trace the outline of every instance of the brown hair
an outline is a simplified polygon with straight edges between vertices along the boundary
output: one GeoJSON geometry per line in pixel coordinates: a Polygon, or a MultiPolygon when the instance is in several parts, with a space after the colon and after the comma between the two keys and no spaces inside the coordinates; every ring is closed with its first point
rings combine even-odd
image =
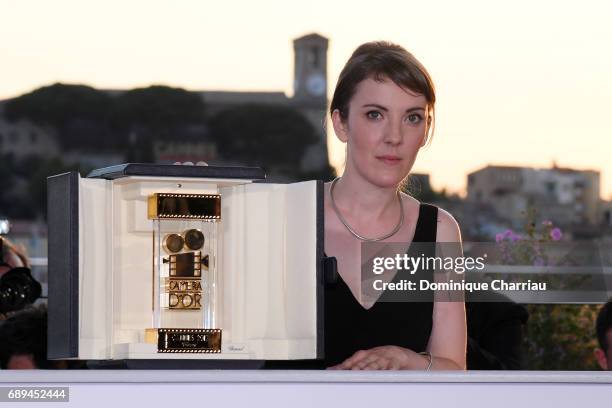
{"type": "Polygon", "coordinates": [[[435,111],[435,90],[433,82],[425,67],[409,52],[401,46],[387,41],[376,41],[361,44],[353,53],[340,73],[330,106],[330,116],[337,108],[343,121],[348,120],[349,110],[349,103],[356,90],[357,84],[370,77],[379,82],[387,78],[399,86],[423,95],[427,102],[427,111],[431,126],[427,129],[432,133],[435,111]]]}

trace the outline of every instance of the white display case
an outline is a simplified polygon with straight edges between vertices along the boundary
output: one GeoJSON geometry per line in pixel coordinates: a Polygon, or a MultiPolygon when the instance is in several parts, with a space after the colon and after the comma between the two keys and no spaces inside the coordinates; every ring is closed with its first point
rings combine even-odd
{"type": "Polygon", "coordinates": [[[49,357],[95,360],[170,359],[211,360],[284,360],[321,358],[323,341],[323,288],[322,267],[323,243],[322,182],[311,181],[288,184],[265,183],[263,171],[259,168],[128,164],[93,171],[86,179],[74,172],[48,177],[49,256],[49,357]],[[211,216],[209,207],[199,216],[191,209],[174,209],[191,215],[165,218],[151,215],[152,202],[161,195],[167,197],[188,197],[206,204],[218,199],[217,217],[211,216]],[[180,330],[168,349],[161,346],[159,329],[180,330]],[[170,275],[182,269],[181,262],[187,262],[191,275],[181,281],[170,275]],[[191,230],[203,233],[204,243],[198,247],[200,236],[185,236],[191,230]],[[197,332],[200,328],[199,344],[195,339],[197,332]],[[190,247],[188,238],[197,243],[190,247]],[[176,306],[179,297],[183,307],[176,306]]]}

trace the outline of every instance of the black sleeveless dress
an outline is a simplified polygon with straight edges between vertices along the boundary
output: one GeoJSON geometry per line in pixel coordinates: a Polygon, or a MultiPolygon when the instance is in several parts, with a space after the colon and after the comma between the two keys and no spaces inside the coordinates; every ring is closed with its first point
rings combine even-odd
{"type": "MultiPolygon", "coordinates": [[[[427,301],[412,302],[400,301],[394,302],[383,293],[370,309],[365,309],[357,300],[340,276],[336,282],[325,286],[324,327],[325,347],[323,360],[276,362],[268,361],[264,367],[276,369],[302,368],[311,369],[323,369],[340,363],[351,356],[357,351],[385,345],[394,345],[404,347],[417,352],[425,351],[432,328],[433,296],[427,301]]],[[[437,220],[438,208],[429,204],[421,203],[413,242],[436,242],[437,220]]],[[[418,270],[413,276],[431,279],[432,271],[418,270]]],[[[396,281],[409,277],[399,271],[392,280],[396,281]]],[[[424,255],[433,257],[435,249],[432,243],[424,255]]]]}
{"type": "MultiPolygon", "coordinates": [[[[425,351],[431,333],[432,323],[433,301],[423,302],[390,301],[390,299],[383,299],[387,293],[383,294],[371,308],[366,309],[357,301],[344,281],[340,277],[336,284],[327,286],[325,292],[325,353],[324,366],[337,365],[358,351],[385,345],[394,345],[404,347],[417,352],[425,351]]],[[[413,242],[435,242],[437,227],[437,206],[421,203],[413,242]]],[[[431,271],[421,270],[412,275],[430,279],[431,271]]],[[[407,277],[399,271],[392,281],[407,277]]]]}

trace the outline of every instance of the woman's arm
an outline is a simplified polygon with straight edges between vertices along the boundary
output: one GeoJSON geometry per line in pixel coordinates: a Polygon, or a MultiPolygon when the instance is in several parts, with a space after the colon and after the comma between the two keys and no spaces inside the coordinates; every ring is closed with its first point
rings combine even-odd
{"type": "MultiPolygon", "coordinates": [[[[433,314],[433,325],[427,349],[433,356],[432,369],[449,370],[466,370],[466,346],[467,340],[465,306],[464,301],[441,301],[434,301],[433,314]]],[[[458,243],[457,248],[449,248],[453,256],[462,256],[460,229],[455,219],[446,211],[439,209],[438,216],[437,242],[458,243]]]]}

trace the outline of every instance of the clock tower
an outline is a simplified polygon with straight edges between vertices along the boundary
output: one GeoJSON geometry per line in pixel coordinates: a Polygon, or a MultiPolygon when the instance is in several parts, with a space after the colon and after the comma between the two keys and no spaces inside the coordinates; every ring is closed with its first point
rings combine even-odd
{"type": "Polygon", "coordinates": [[[329,165],[327,146],[327,132],[324,126],[327,106],[327,59],[328,39],[318,34],[313,33],[301,37],[294,40],[294,93],[291,99],[291,105],[312,123],[319,139],[318,142],[308,147],[301,161],[300,167],[305,172],[315,172],[327,169],[329,165]]]}
{"type": "Polygon", "coordinates": [[[327,101],[327,57],[328,39],[318,34],[309,34],[294,40],[294,99],[302,103],[323,104],[325,105],[327,101]]]}

